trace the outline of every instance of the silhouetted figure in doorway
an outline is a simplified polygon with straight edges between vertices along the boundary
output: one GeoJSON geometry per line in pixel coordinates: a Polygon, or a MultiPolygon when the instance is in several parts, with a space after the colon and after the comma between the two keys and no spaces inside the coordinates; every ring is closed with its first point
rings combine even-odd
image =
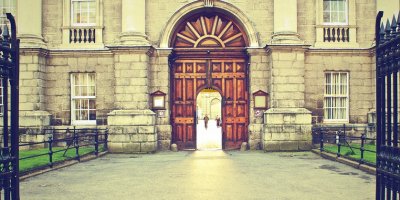
{"type": "Polygon", "coordinates": [[[219,116],[217,114],[216,119],[217,127],[220,127],[220,120],[221,120],[219,116]]]}
{"type": "Polygon", "coordinates": [[[208,122],[209,118],[208,115],[205,115],[204,120],[205,127],[207,130],[208,126],[208,122]]]}

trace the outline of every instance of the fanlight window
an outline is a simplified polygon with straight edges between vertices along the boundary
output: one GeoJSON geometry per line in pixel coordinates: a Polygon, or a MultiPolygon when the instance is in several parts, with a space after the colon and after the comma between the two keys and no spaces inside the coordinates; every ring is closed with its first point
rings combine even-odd
{"type": "Polygon", "coordinates": [[[229,47],[242,47],[247,46],[244,32],[240,28],[234,21],[228,19],[221,15],[214,15],[206,16],[202,15],[193,17],[183,22],[177,30],[175,37],[172,42],[173,46],[176,48],[215,48],[220,47],[224,48],[229,47]]]}

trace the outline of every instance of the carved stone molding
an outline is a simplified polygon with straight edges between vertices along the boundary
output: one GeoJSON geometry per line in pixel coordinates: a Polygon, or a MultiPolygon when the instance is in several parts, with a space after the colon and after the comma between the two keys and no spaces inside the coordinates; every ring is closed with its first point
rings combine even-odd
{"type": "Polygon", "coordinates": [[[214,5],[214,0],[204,0],[204,7],[213,7],[214,5]]]}

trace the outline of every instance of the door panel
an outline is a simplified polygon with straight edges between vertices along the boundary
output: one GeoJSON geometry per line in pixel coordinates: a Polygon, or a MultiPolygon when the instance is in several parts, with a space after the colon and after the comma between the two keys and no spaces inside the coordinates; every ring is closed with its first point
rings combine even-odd
{"type": "Polygon", "coordinates": [[[240,148],[241,143],[247,141],[248,111],[248,92],[247,88],[245,60],[243,59],[217,59],[215,60],[211,60],[212,71],[211,75],[213,86],[222,90],[224,102],[222,110],[223,144],[223,149],[236,149],[240,148]]]}
{"type": "Polygon", "coordinates": [[[172,106],[173,137],[173,142],[177,144],[179,149],[196,149],[195,120],[195,101],[197,88],[206,86],[206,60],[177,60],[173,65],[173,91],[174,94],[171,102],[172,106]]]}
{"type": "Polygon", "coordinates": [[[200,90],[209,87],[216,89],[222,92],[223,102],[222,112],[223,146],[224,149],[236,149],[240,148],[241,143],[247,141],[248,111],[248,96],[245,59],[178,59],[173,66],[173,89],[174,94],[171,102],[172,106],[173,130],[173,142],[177,144],[179,149],[192,149],[196,148],[195,118],[196,106],[196,97],[200,90]]]}

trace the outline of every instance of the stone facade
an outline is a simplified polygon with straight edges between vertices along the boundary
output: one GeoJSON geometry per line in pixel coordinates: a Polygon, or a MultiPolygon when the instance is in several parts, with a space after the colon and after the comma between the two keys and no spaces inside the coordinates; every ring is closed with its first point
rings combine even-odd
{"type": "Polygon", "coordinates": [[[223,13],[233,17],[243,28],[249,40],[249,45],[246,49],[249,59],[249,108],[248,145],[250,149],[263,149],[267,151],[282,150],[305,150],[311,148],[311,128],[313,124],[324,125],[324,97],[325,71],[349,72],[349,118],[345,123],[354,124],[368,124],[368,113],[373,113],[375,105],[374,78],[374,23],[377,7],[375,0],[347,0],[349,8],[349,25],[343,28],[349,28],[351,42],[320,42],[319,33],[324,27],[320,18],[322,0],[213,0],[213,7],[204,8],[204,1],[185,0],[179,1],[151,0],[96,0],[96,43],[74,42],[74,37],[69,31],[87,31],[87,27],[76,28],[72,25],[69,11],[71,0],[18,0],[19,11],[17,16],[21,46],[21,97],[21,127],[37,127],[73,125],[71,113],[71,73],[80,72],[96,73],[96,125],[106,125],[110,130],[110,152],[151,152],[170,149],[172,142],[172,124],[170,120],[171,111],[169,105],[171,91],[169,57],[173,50],[169,43],[175,28],[179,24],[181,19],[203,10],[223,13]],[[259,90],[267,92],[269,109],[264,111],[263,116],[255,116],[253,93],[259,90]],[[150,94],[159,90],[166,93],[165,110],[164,115],[159,116],[156,110],[152,110],[150,94]],[[35,5],[30,13],[22,12],[33,3],[35,5]]]}

